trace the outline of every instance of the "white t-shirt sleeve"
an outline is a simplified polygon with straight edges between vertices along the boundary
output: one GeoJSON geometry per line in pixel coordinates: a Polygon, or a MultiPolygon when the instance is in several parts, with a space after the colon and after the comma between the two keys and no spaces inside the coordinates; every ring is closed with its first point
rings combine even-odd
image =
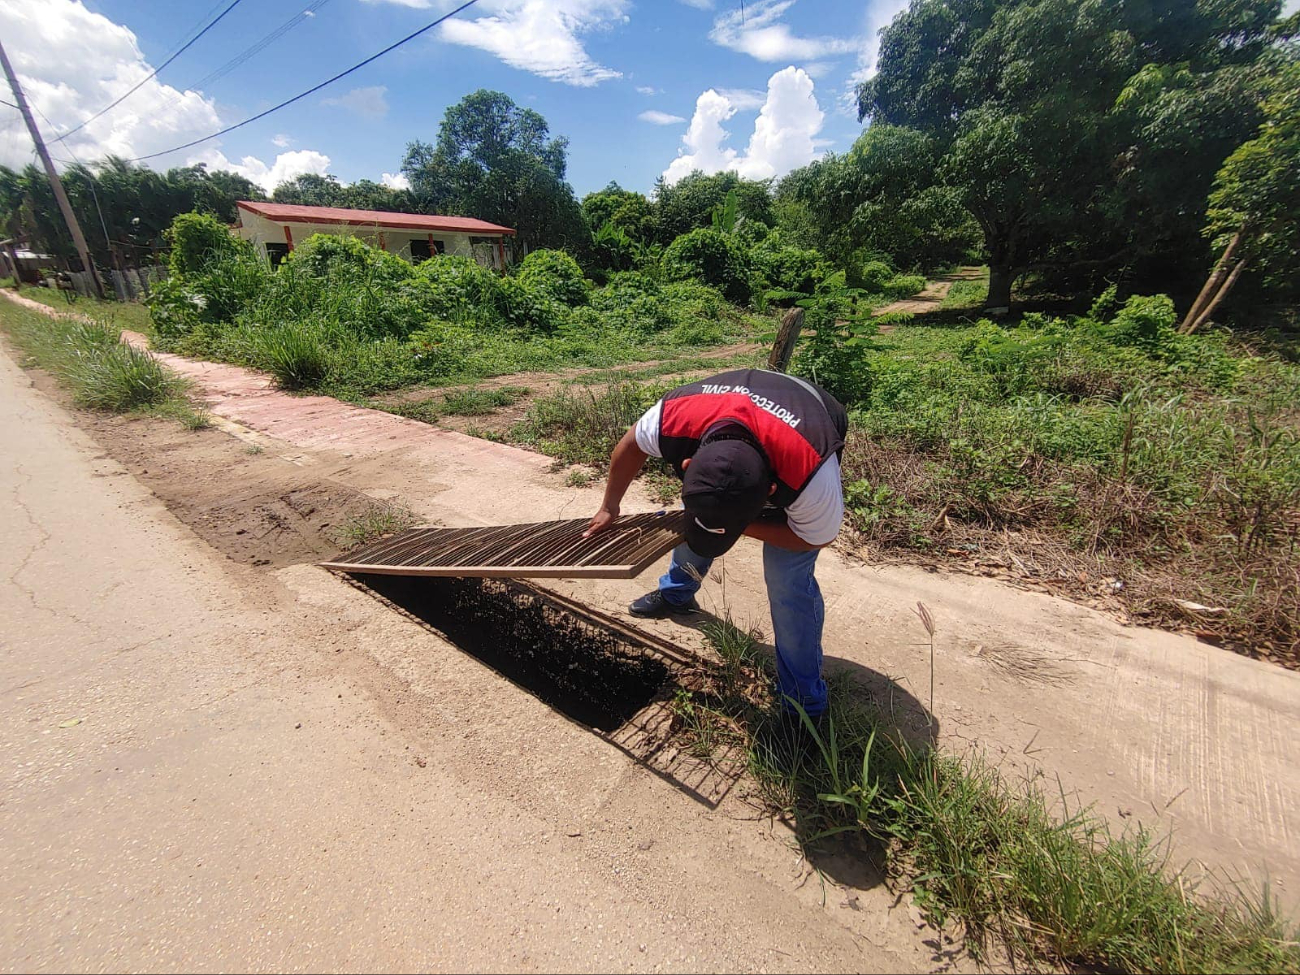
{"type": "Polygon", "coordinates": [[[794,502],[786,508],[787,525],[799,538],[811,545],[827,545],[837,537],[842,523],[844,511],[839,460],[834,454],[824,463],[794,502]]]}
{"type": "Polygon", "coordinates": [[[637,422],[635,426],[635,436],[637,445],[643,452],[652,457],[662,457],[659,445],[659,435],[662,405],[662,400],[655,403],[637,422]]]}

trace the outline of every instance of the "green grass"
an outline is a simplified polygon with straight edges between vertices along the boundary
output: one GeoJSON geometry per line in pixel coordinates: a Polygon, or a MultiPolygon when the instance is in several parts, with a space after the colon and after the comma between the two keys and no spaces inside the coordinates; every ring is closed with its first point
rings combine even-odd
{"type": "Polygon", "coordinates": [[[389,503],[374,502],[368,505],[361,511],[348,517],[335,531],[335,540],[339,545],[349,549],[361,546],[413,526],[419,522],[413,512],[403,506],[389,503]]]}
{"type": "Polygon", "coordinates": [[[590,470],[584,467],[573,467],[567,472],[564,483],[568,487],[580,488],[588,486],[596,480],[596,475],[590,470]]]}
{"type": "Polygon", "coordinates": [[[72,292],[54,290],[42,287],[24,286],[20,292],[23,297],[40,302],[58,310],[79,313],[117,326],[121,329],[147,333],[150,327],[149,309],[142,303],[120,302],[79,296],[72,292]]]}
{"type": "Polygon", "coordinates": [[[910,890],[927,917],[938,926],[958,925],[975,957],[992,962],[1009,955],[1014,968],[1041,971],[1073,969],[1131,972],[1291,972],[1300,964],[1295,928],[1280,915],[1266,885],[1258,890],[1223,882],[1203,881],[1170,866],[1168,841],[1139,828],[1115,834],[1104,820],[1057,789],[1047,790],[1041,777],[1013,781],[978,755],[951,756],[903,739],[887,715],[863,699],[861,691],[845,678],[832,679],[829,713],[817,726],[802,716],[802,734],[777,719],[770,672],[758,658],[755,637],[727,619],[707,627],[704,636],[723,663],[696,691],[679,690],[671,704],[676,730],[691,753],[706,759],[728,744],[743,747],[762,799],[794,824],[802,843],[815,848],[839,833],[859,833],[897,885],[910,890]]]}
{"type": "Polygon", "coordinates": [[[189,400],[187,383],[147,353],[119,341],[120,327],[114,324],[51,316],[5,302],[0,303],[0,325],[34,365],[51,373],[71,393],[76,406],[114,413],[149,413],[174,419],[193,430],[208,426],[208,414],[189,400]]]}
{"type": "Polygon", "coordinates": [[[943,311],[978,310],[987,298],[988,288],[988,271],[985,267],[980,277],[974,280],[960,280],[953,282],[940,307],[943,311]]]}
{"type": "Polygon", "coordinates": [[[1097,317],[1062,319],[1034,313],[1001,323],[919,317],[857,344],[815,340],[797,354],[794,368],[831,389],[852,411],[843,463],[847,516],[856,542],[930,559],[998,559],[1019,577],[1061,580],[1066,591],[1119,600],[1147,622],[1189,623],[1176,599],[1223,609],[1192,621],[1198,629],[1237,649],[1300,665],[1300,581],[1293,570],[1300,502],[1300,367],[1274,356],[1255,354],[1223,332],[1181,337],[1172,330],[1173,308],[1163,299],[1139,298],[1127,308],[1098,308],[1097,317]]]}
{"type": "Polygon", "coordinates": [[[445,415],[473,416],[490,414],[499,409],[513,405],[530,392],[526,387],[512,386],[505,386],[489,389],[479,389],[471,388],[447,393],[437,408],[445,415]]]}
{"type": "Polygon", "coordinates": [[[612,448],[647,408],[654,403],[662,389],[629,382],[618,382],[599,391],[589,388],[562,388],[552,395],[538,400],[532,404],[524,420],[511,431],[510,440],[535,448],[568,464],[586,464],[601,468],[607,465],[612,448]]]}

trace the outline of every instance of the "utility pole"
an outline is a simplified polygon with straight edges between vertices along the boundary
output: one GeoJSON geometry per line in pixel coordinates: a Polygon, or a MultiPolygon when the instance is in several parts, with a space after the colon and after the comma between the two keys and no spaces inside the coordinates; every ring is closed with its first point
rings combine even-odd
{"type": "Polygon", "coordinates": [[[2,45],[0,43],[0,62],[15,98],[45,169],[58,204],[85,270],[89,272],[99,298],[104,298],[103,286],[91,260],[86,241],[29,107],[23,92],[2,45]]]}

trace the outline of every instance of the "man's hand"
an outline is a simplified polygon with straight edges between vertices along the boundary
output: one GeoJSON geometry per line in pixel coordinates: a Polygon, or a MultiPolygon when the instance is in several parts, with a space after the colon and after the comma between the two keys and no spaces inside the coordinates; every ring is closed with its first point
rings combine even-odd
{"type": "Polygon", "coordinates": [[[640,472],[647,456],[636,444],[635,429],[631,429],[623,437],[612,453],[609,474],[601,508],[593,518],[582,537],[586,538],[607,530],[615,524],[620,514],[620,504],[630,484],[640,472]]]}
{"type": "Polygon", "coordinates": [[[605,505],[595,514],[583,536],[584,538],[592,536],[613,527],[619,516],[620,510],[617,505],[605,505]]]}

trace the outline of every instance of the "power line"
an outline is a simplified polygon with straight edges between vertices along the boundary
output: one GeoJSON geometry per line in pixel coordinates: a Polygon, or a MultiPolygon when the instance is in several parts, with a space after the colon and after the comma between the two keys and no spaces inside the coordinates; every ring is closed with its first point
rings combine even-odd
{"type": "Polygon", "coordinates": [[[223,77],[306,20],[314,16],[316,12],[330,0],[315,0],[309,6],[242,52],[238,55],[194,84],[187,86],[191,90],[200,90],[223,77]]]}
{"type": "Polygon", "coordinates": [[[430,30],[475,4],[478,0],[469,0],[458,7],[364,60],[305,91],[271,108],[204,137],[162,151],[135,157],[131,161],[138,162],[188,148],[221,136],[267,116],[304,98],[371,63],[388,53],[430,30]]]}
{"type": "Polygon", "coordinates": [[[115,107],[158,74],[218,23],[242,0],[233,0],[224,10],[178,50],[133,87],[117,99],[99,111],[53,141],[57,143],[65,140],[70,136],[115,107]]]}

